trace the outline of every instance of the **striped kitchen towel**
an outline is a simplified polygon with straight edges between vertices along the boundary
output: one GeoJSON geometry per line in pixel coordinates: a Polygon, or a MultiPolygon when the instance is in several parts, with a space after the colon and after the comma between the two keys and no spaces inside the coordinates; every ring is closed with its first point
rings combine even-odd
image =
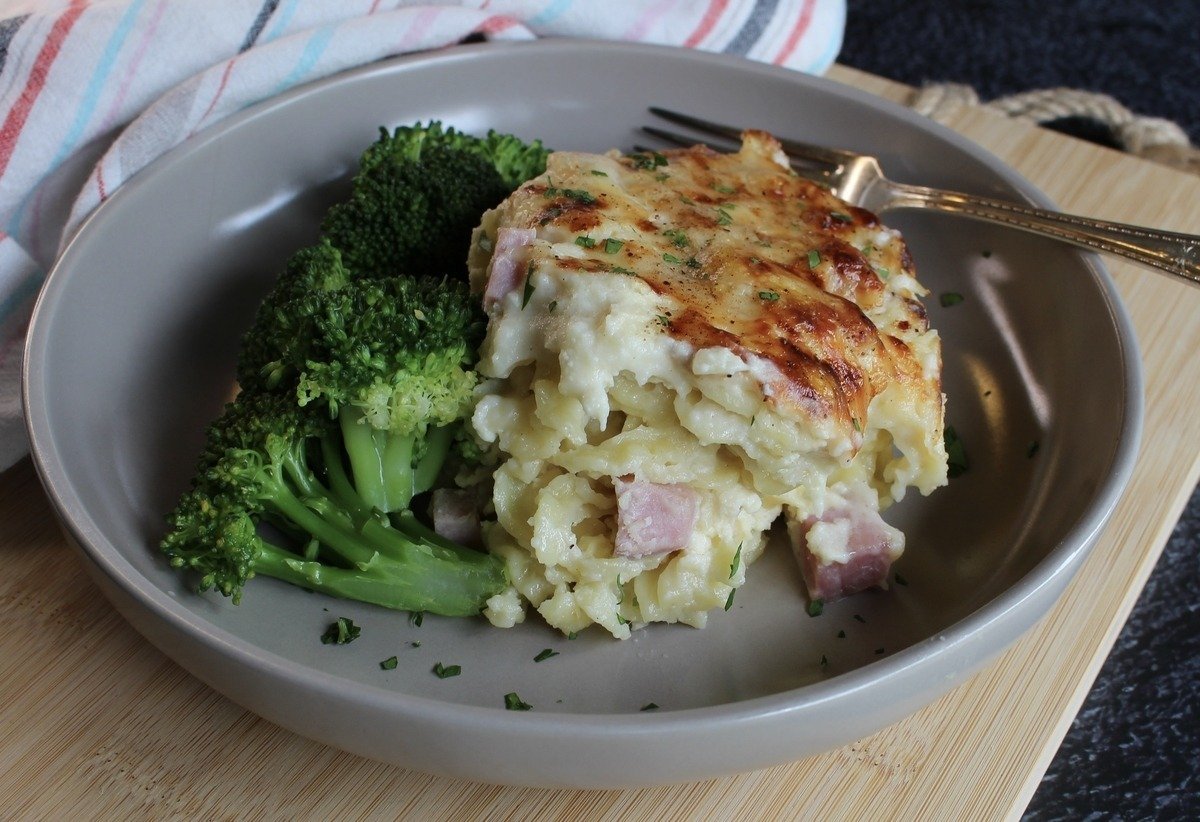
{"type": "Polygon", "coordinates": [[[0,471],[27,452],[19,392],[21,347],[33,302],[46,273],[74,228],[125,180],[166,151],[229,114],[299,84],[389,56],[454,44],[470,37],[498,40],[526,40],[544,36],[584,37],[657,43],[726,52],[817,74],[828,68],[840,48],[845,19],[845,0],[473,0],[414,3],[403,0],[0,0],[0,411],[0,471]]]}

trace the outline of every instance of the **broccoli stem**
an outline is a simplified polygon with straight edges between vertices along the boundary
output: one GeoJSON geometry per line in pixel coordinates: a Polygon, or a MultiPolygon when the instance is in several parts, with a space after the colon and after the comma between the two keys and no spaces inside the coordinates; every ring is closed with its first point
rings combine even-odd
{"type": "Polygon", "coordinates": [[[386,505],[380,509],[386,513],[396,510],[407,508],[413,495],[413,468],[414,434],[399,435],[377,432],[377,436],[383,440],[382,453],[383,476],[386,505]]]}
{"type": "Polygon", "coordinates": [[[408,507],[414,493],[414,471],[413,460],[416,432],[397,434],[377,429],[367,423],[361,411],[353,408],[342,408],[338,416],[346,451],[349,457],[354,487],[365,504],[386,513],[408,507]]]}
{"type": "Polygon", "coordinates": [[[502,590],[505,584],[503,566],[496,558],[480,554],[481,561],[465,565],[457,558],[445,558],[413,544],[402,562],[379,554],[368,564],[352,568],[340,568],[309,560],[263,541],[254,563],[255,573],[276,578],[295,585],[338,597],[366,602],[398,610],[423,611],[449,616],[466,616],[479,613],[488,598],[502,590]]]}
{"type": "Polygon", "coordinates": [[[342,432],[344,445],[349,460],[355,488],[363,501],[370,507],[387,512],[387,496],[385,488],[385,474],[382,456],[373,427],[367,424],[361,411],[344,406],[338,413],[338,421],[342,432]]]}
{"type": "Polygon", "coordinates": [[[347,562],[353,564],[369,563],[377,552],[370,545],[360,540],[354,532],[346,530],[346,523],[340,524],[333,521],[330,512],[338,509],[328,499],[317,496],[310,497],[307,504],[295,495],[282,481],[270,481],[265,484],[263,497],[264,503],[280,516],[302,529],[347,562]],[[313,509],[313,505],[324,509],[324,515],[313,509]]]}
{"type": "Polygon", "coordinates": [[[391,519],[396,529],[406,537],[412,540],[428,546],[462,555],[484,555],[479,552],[450,541],[420,521],[411,511],[407,511],[395,512],[391,515],[391,519]]]}
{"type": "Polygon", "coordinates": [[[320,448],[330,492],[335,499],[359,522],[370,516],[371,510],[358,494],[345,470],[339,446],[329,437],[320,437],[320,448]]]}
{"type": "Polygon", "coordinates": [[[425,439],[425,451],[416,464],[413,476],[413,495],[430,490],[433,486],[449,451],[455,431],[456,425],[448,425],[429,429],[425,439]]]}

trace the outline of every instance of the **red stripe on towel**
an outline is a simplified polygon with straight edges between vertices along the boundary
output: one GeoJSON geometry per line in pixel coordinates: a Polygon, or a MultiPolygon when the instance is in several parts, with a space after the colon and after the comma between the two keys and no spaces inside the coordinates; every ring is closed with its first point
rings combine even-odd
{"type": "Polygon", "coordinates": [[[811,23],[813,16],[816,0],[805,0],[797,25],[790,34],[783,48],[772,62],[777,65],[782,65],[791,55],[811,23]]]}
{"type": "Polygon", "coordinates": [[[73,0],[68,10],[56,19],[36,58],[25,86],[16,102],[0,127],[0,176],[5,171],[23,127],[44,85],[50,69],[61,49],[62,44],[87,5],[87,0],[73,0]]]}
{"type": "Polygon", "coordinates": [[[728,6],[728,0],[712,0],[697,27],[684,43],[684,47],[695,47],[710,33],[728,6]]]}
{"type": "Polygon", "coordinates": [[[486,18],[482,23],[475,27],[475,31],[483,34],[490,35],[496,34],[517,25],[519,22],[511,17],[498,15],[486,18]]]}

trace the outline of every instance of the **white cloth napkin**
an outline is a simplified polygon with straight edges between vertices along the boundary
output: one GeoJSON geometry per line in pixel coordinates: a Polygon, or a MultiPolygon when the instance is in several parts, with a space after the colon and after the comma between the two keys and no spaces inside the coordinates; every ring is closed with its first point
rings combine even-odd
{"type": "Polygon", "coordinates": [[[19,384],[22,345],[34,299],[59,250],[80,222],[125,180],[166,151],[233,112],[301,84],[389,56],[450,45],[472,36],[493,40],[527,40],[549,35],[657,43],[731,53],[812,73],[825,72],[840,49],[845,20],[845,0],[446,0],[423,3],[387,0],[0,0],[0,471],[27,453],[19,384]]]}

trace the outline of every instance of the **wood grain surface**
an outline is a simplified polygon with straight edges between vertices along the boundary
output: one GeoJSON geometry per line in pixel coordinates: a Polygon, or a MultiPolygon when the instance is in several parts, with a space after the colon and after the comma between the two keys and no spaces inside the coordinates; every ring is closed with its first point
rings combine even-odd
{"type": "MultiPolygon", "coordinates": [[[[1052,613],[993,664],[926,709],[855,744],[788,765],[724,779],[635,791],[551,791],[497,787],[428,776],[358,758],[294,735],[251,715],[192,678],[133,631],[98,592],[61,536],[27,459],[0,477],[0,732],[0,818],[432,818],[654,819],[804,817],[827,819],[992,819],[1018,816],[1027,803],[1138,595],[1197,478],[1200,461],[1200,290],[1113,261],[1110,265],[1135,323],[1146,368],[1147,414],[1142,450],[1129,488],[1095,550],[1052,613]]],[[[987,147],[1027,176],[1068,211],[1200,234],[1200,180],[1001,117],[976,106],[947,114],[946,124],[987,147]]],[[[903,99],[908,89],[855,71],[835,67],[832,77],[893,99],[903,99]]]]}

